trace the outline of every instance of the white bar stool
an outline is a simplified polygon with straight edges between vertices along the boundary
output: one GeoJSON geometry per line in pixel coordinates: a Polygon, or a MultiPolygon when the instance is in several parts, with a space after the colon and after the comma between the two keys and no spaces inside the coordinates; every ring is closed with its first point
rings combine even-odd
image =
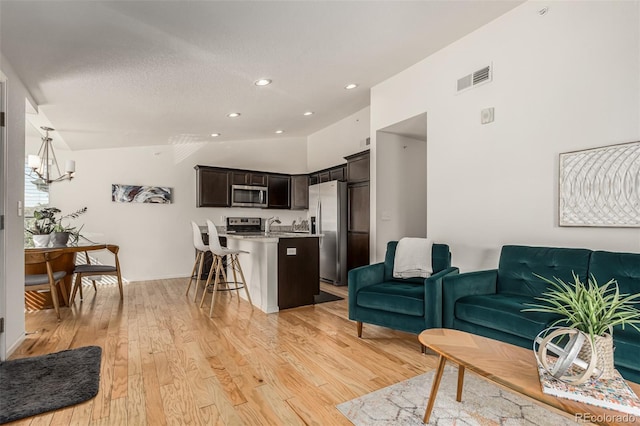
{"type": "Polygon", "coordinates": [[[204,244],[199,226],[194,222],[192,220],[193,241],[194,247],[196,250],[196,257],[186,291],[186,296],[188,296],[196,269],[198,269],[197,274],[194,298],[194,303],[197,301],[197,294],[201,279],[204,262],[205,253],[210,251],[209,247],[204,244]]]}
{"type": "MultiPolygon", "coordinates": [[[[247,251],[225,248],[220,245],[218,233],[215,225],[212,221],[207,220],[208,231],[209,235],[209,249],[213,256],[213,261],[205,287],[207,288],[215,274],[210,310],[210,317],[212,316],[215,299],[218,289],[220,273],[222,274],[224,282],[227,286],[226,290],[236,290],[239,296],[239,288],[244,288],[248,300],[253,310],[253,306],[246,281],[238,257],[239,253],[248,253],[247,251]],[[227,267],[231,269],[233,276],[232,286],[229,286],[230,282],[228,281],[224,266],[224,257],[227,256],[228,260],[227,267]],[[237,273],[240,274],[241,281],[238,281],[237,273]]],[[[202,308],[206,294],[206,290],[202,296],[200,306],[202,308]]]]}

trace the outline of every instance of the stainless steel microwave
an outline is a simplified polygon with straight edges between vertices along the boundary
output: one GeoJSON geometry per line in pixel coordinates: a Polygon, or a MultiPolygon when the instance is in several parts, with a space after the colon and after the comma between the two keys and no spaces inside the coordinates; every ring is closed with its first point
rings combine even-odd
{"type": "Polygon", "coordinates": [[[234,185],[231,186],[231,205],[239,207],[268,207],[268,188],[264,186],[234,185]]]}

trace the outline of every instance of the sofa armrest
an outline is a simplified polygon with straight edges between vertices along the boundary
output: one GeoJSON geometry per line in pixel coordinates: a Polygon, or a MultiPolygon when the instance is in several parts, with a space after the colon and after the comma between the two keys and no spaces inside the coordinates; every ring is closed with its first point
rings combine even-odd
{"type": "Polygon", "coordinates": [[[443,279],[442,290],[442,323],[445,328],[453,328],[455,302],[459,299],[466,296],[488,294],[495,294],[497,286],[497,269],[493,270],[479,271],[447,276],[443,279]]]}
{"type": "Polygon", "coordinates": [[[449,267],[425,279],[425,283],[424,287],[425,295],[424,299],[425,303],[425,320],[426,328],[441,328],[442,324],[443,314],[442,310],[443,294],[442,286],[445,277],[459,274],[459,268],[455,267],[449,267]]]}
{"type": "Polygon", "coordinates": [[[355,268],[348,271],[348,300],[350,313],[354,311],[356,304],[356,295],[359,290],[364,287],[378,283],[384,282],[384,263],[375,263],[377,264],[367,265],[355,268]]]}

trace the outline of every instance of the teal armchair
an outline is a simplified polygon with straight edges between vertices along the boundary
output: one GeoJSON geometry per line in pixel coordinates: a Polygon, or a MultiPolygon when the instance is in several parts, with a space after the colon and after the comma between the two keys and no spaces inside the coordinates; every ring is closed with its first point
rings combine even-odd
{"type": "Polygon", "coordinates": [[[432,244],[432,263],[433,275],[427,278],[417,278],[399,279],[393,278],[393,267],[397,245],[397,241],[392,241],[387,244],[387,250],[384,262],[352,269],[348,272],[349,318],[357,323],[358,337],[362,337],[362,323],[368,323],[416,334],[426,329],[442,327],[442,281],[445,276],[459,273],[458,268],[451,266],[451,254],[447,244],[432,244]]]}

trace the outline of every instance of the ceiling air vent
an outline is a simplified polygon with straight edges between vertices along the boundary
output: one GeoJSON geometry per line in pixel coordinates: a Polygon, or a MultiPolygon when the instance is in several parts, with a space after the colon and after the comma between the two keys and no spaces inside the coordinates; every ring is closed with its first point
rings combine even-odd
{"type": "Polygon", "coordinates": [[[492,79],[492,68],[490,65],[483,68],[461,78],[457,80],[457,91],[458,93],[487,82],[490,82],[492,79]]]}

